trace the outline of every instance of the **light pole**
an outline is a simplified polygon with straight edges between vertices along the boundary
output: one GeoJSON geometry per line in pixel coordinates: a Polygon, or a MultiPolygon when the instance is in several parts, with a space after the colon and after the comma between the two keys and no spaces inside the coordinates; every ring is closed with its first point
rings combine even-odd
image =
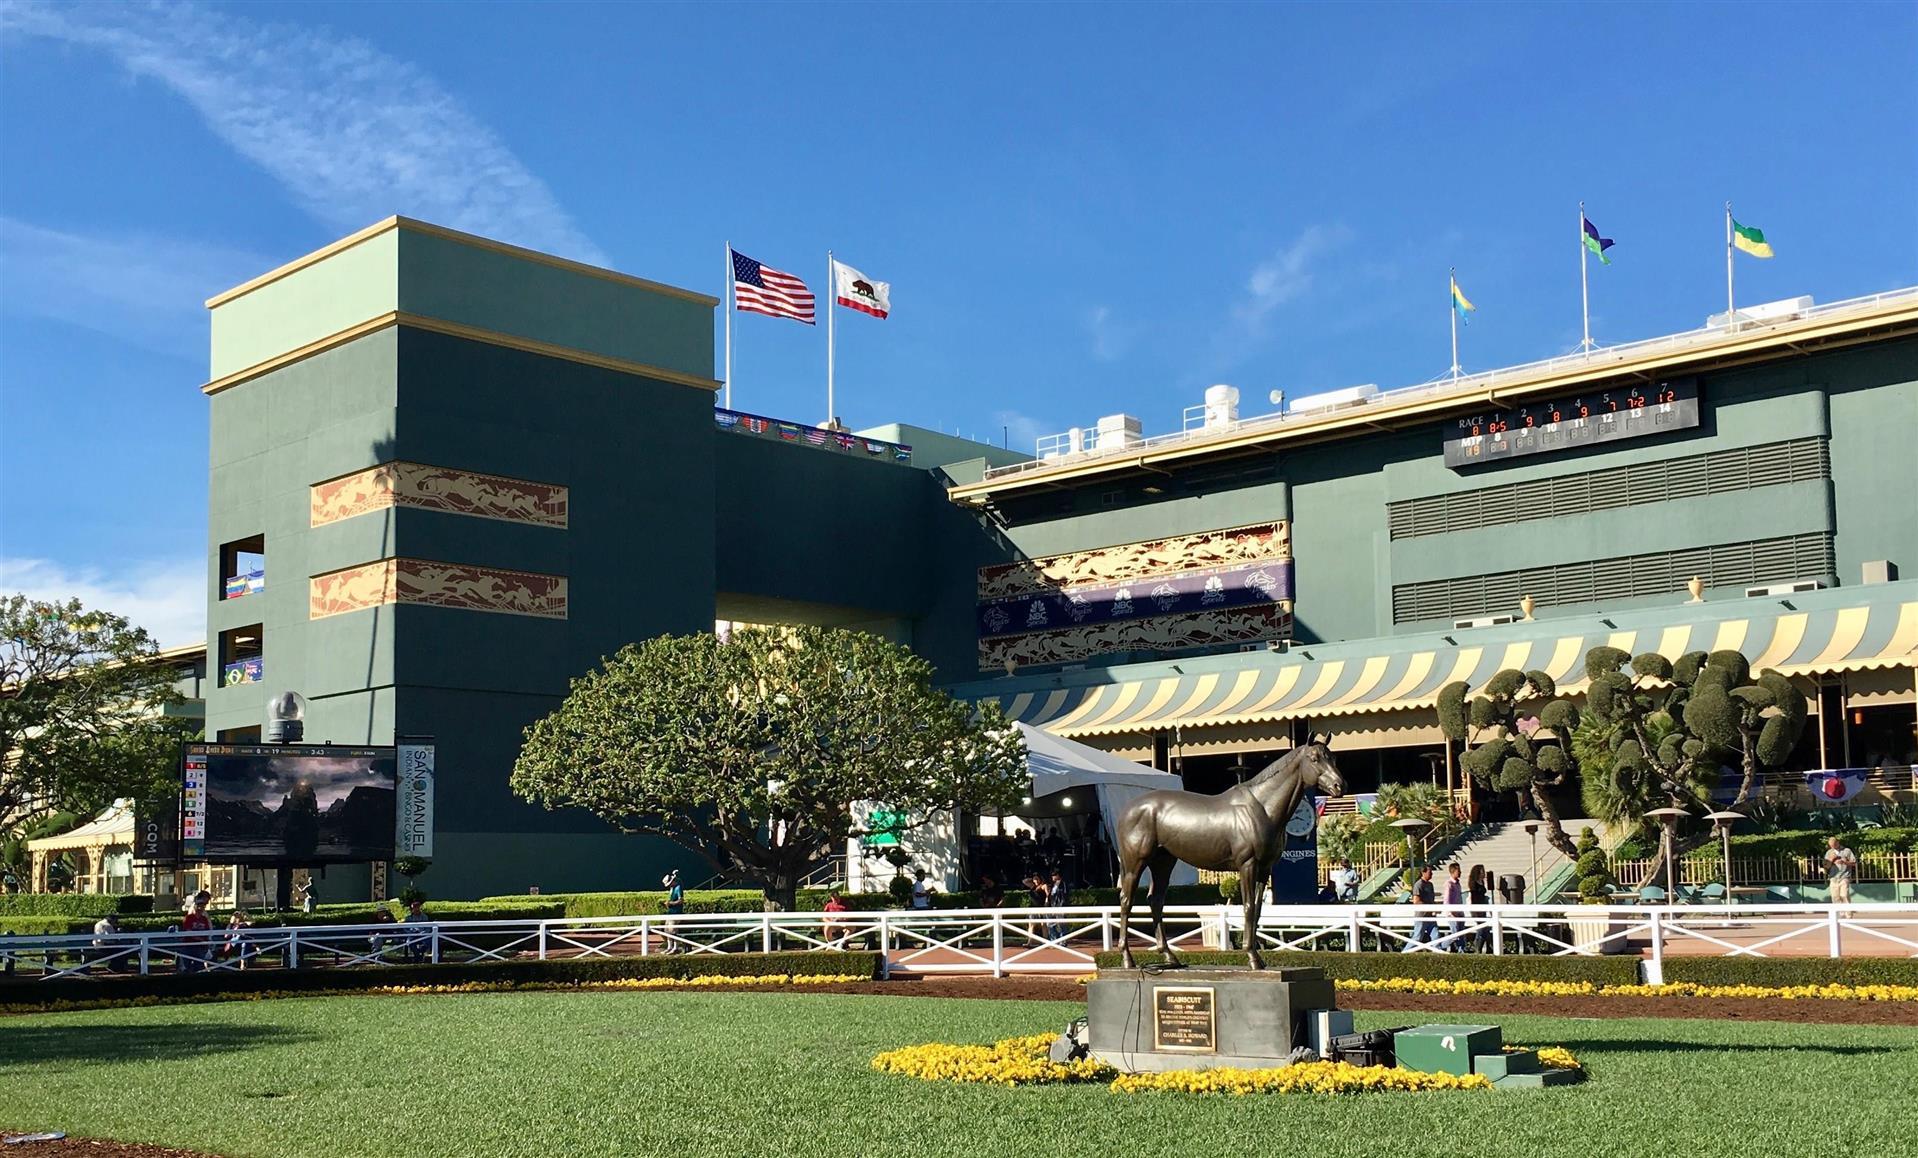
{"type": "MultiPolygon", "coordinates": [[[[1542,822],[1533,818],[1522,822],[1522,827],[1530,838],[1532,859],[1531,876],[1528,882],[1533,894],[1533,903],[1538,903],[1537,889],[1538,885],[1537,877],[1539,864],[1537,842],[1537,834],[1542,822]]],[[[1521,890],[1520,904],[1524,902],[1523,890],[1521,890]]]]}
{"type": "Polygon", "coordinates": [[[1713,822],[1721,837],[1725,890],[1725,904],[1733,902],[1731,890],[1733,885],[1731,865],[1731,849],[1730,842],[1732,825],[1741,820],[1745,819],[1744,815],[1735,811],[1715,811],[1707,814],[1705,818],[1713,822]]]}

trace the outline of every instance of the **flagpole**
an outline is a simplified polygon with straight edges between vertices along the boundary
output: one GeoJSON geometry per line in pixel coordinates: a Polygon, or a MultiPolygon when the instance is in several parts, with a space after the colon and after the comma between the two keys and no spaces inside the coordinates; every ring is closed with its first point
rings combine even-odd
{"type": "Polygon", "coordinates": [[[1588,253],[1585,228],[1586,221],[1584,204],[1581,200],[1579,204],[1579,250],[1581,257],[1581,293],[1583,332],[1581,350],[1588,353],[1593,347],[1589,326],[1588,253]]]}
{"type": "Polygon", "coordinates": [[[828,316],[828,402],[826,420],[828,426],[836,425],[836,413],[834,409],[834,379],[836,336],[836,272],[832,252],[829,248],[828,255],[828,277],[825,287],[827,300],[825,306],[828,316]]]}
{"type": "Polygon", "coordinates": [[[1725,204],[1727,298],[1727,321],[1728,329],[1736,330],[1737,326],[1733,288],[1733,220],[1731,204],[1729,200],[1725,204]]]}
{"type": "Polygon", "coordinates": [[[1459,378],[1461,370],[1458,354],[1458,312],[1455,266],[1448,270],[1450,296],[1448,302],[1451,324],[1451,335],[1452,357],[1451,374],[1455,381],[1459,378]]]}
{"type": "Polygon", "coordinates": [[[732,383],[732,337],[733,265],[730,241],[725,242],[725,276],[722,303],[725,315],[724,360],[724,405],[729,411],[732,407],[731,389],[732,383]]]}

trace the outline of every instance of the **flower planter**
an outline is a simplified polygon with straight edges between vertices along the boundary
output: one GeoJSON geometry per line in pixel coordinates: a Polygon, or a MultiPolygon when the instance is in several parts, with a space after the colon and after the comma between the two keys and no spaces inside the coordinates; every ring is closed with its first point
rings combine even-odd
{"type": "Polygon", "coordinates": [[[1589,914],[1574,912],[1569,918],[1572,941],[1579,952],[1588,955],[1615,955],[1630,952],[1626,937],[1612,935],[1622,933],[1629,925],[1624,919],[1615,917],[1601,909],[1596,909],[1589,914]]]}

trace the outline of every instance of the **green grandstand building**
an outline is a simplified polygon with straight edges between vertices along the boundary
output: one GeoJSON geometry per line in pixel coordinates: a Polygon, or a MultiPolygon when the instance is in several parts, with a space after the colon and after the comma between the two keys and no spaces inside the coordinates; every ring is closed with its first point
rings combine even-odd
{"type": "Polygon", "coordinates": [[[1667,653],[1728,646],[1799,681],[1816,716],[1800,756],[1806,769],[1911,761],[1918,624],[1918,527],[1918,290],[1825,305],[1779,302],[1683,334],[1397,391],[1361,387],[1240,410],[1237,390],[1215,386],[1168,435],[1121,414],[1019,453],[900,424],[853,432],[715,408],[713,297],[395,217],[212,299],[208,577],[208,739],[254,740],[270,694],[293,689],[308,697],[307,741],[359,744],[432,736],[439,756],[433,888],[441,896],[648,886],[681,854],[661,842],[617,835],[589,815],[546,812],[515,799],[506,784],[524,726],[556,707],[569,681],[627,642],[729,622],[838,624],[882,633],[926,655],[958,695],[1000,701],[1015,718],[1182,775],[1209,790],[1312,733],[1329,734],[1354,793],[1423,778],[1463,790],[1431,709],[1438,687],[1511,667],[1542,668],[1576,691],[1585,650],[1598,643],[1667,653]]]}

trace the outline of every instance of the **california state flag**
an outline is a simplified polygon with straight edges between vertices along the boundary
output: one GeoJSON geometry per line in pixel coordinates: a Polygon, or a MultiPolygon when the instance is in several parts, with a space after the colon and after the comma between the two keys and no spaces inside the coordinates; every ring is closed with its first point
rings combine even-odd
{"type": "Polygon", "coordinates": [[[872,280],[853,267],[834,260],[832,264],[835,283],[835,297],[838,305],[862,312],[883,319],[889,315],[889,283],[872,280]]]}

